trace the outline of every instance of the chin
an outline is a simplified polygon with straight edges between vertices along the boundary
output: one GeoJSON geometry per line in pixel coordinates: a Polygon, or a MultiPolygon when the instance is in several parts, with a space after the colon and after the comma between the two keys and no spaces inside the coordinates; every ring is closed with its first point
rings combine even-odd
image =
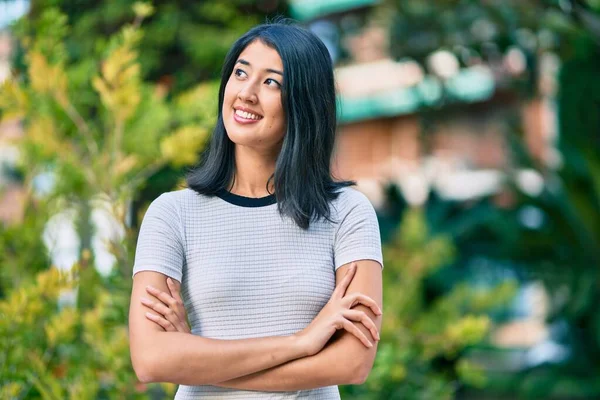
{"type": "Polygon", "coordinates": [[[237,133],[235,129],[229,130],[226,128],[227,135],[232,142],[237,145],[248,146],[258,145],[261,141],[252,134],[238,132],[237,133]]]}

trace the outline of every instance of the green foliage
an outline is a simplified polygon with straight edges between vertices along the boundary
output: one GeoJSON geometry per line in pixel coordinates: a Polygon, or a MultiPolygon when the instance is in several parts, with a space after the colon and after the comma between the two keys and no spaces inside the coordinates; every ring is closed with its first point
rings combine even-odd
{"type": "MultiPolygon", "coordinates": [[[[553,338],[569,349],[569,358],[557,365],[549,364],[489,378],[486,387],[490,390],[501,386],[508,397],[522,396],[530,398],[597,398],[600,392],[596,383],[600,367],[600,315],[596,306],[600,300],[600,172],[598,72],[600,68],[600,8],[597,0],[566,0],[483,2],[450,0],[446,1],[386,1],[375,17],[386,23],[390,30],[390,51],[394,57],[411,57],[423,62],[430,53],[442,48],[454,53],[461,65],[469,65],[469,60],[479,59],[491,62],[510,47],[516,46],[526,54],[528,71],[512,83],[524,83],[525,91],[515,93],[520,96],[537,96],[540,86],[534,71],[538,71],[538,56],[549,52],[559,57],[562,65],[558,85],[559,149],[563,165],[555,171],[530,158],[516,161],[511,167],[538,168],[545,179],[544,192],[533,198],[520,192],[513,210],[503,210],[493,206],[478,213],[456,210],[457,215],[478,219],[483,229],[476,230],[479,235],[467,237],[452,231],[453,239],[459,247],[461,259],[466,259],[474,253],[483,258],[501,260],[529,278],[543,282],[550,298],[550,313],[547,323],[553,325],[553,338]],[[539,212],[542,217],[541,227],[524,227],[516,215],[525,210],[539,212]]],[[[470,368],[463,365],[459,370],[468,376],[470,368]]],[[[426,116],[425,121],[430,124],[435,111],[426,116]]]]}
{"type": "Polygon", "coordinates": [[[369,378],[363,387],[345,387],[344,392],[359,399],[451,399],[460,385],[482,386],[487,380],[480,366],[468,357],[468,349],[483,343],[491,326],[489,312],[505,305],[513,297],[516,290],[515,282],[508,281],[492,289],[478,290],[465,284],[456,285],[448,292],[431,299],[426,294],[428,279],[443,267],[450,264],[456,256],[456,250],[449,236],[440,234],[431,235],[422,209],[415,208],[406,210],[395,236],[384,248],[384,268],[383,273],[384,295],[384,322],[376,361],[369,378]]]}
{"type": "Polygon", "coordinates": [[[18,398],[67,399],[124,398],[142,398],[144,393],[135,386],[136,379],[130,364],[127,331],[122,319],[114,317],[122,314],[121,306],[106,289],[101,289],[94,306],[87,310],[68,303],[65,296],[75,291],[80,282],[77,272],[84,272],[76,266],[71,273],[64,273],[53,267],[38,274],[35,280],[26,282],[15,289],[0,304],[0,398],[7,399],[18,398]]]}
{"type": "MultiPolygon", "coordinates": [[[[116,219],[124,226],[126,205],[149,176],[169,164],[179,167],[194,164],[208,134],[208,128],[214,121],[213,115],[206,110],[207,104],[213,105],[214,85],[205,84],[189,90],[196,95],[186,93],[170,102],[162,86],[145,83],[141,78],[138,47],[143,36],[140,26],[142,17],[152,12],[150,6],[136,3],[138,16],[133,24],[125,24],[121,30],[108,39],[103,56],[94,63],[100,67],[84,71],[77,66],[90,64],[89,59],[69,60],[65,43],[70,28],[66,24],[66,18],[56,7],[43,10],[37,20],[25,20],[20,27],[22,32],[36,32],[32,36],[22,36],[27,70],[26,79],[6,80],[0,93],[0,114],[2,118],[22,118],[26,135],[20,145],[22,154],[21,167],[25,176],[31,178],[44,171],[52,171],[56,183],[49,197],[54,200],[65,199],[77,208],[99,195],[107,198],[116,219]]],[[[91,229],[83,229],[82,234],[91,234],[91,229]]],[[[82,237],[84,244],[90,240],[82,237]]]]}
{"type": "MultiPolygon", "coordinates": [[[[146,80],[163,83],[178,93],[189,89],[200,81],[215,79],[218,75],[225,55],[233,41],[255,24],[264,22],[265,16],[286,15],[286,2],[234,0],[225,2],[217,0],[195,2],[180,0],[154,0],[152,6],[142,3],[132,6],[132,2],[122,1],[80,2],[69,0],[39,0],[32,3],[31,19],[35,20],[50,7],[56,7],[71,23],[70,34],[64,42],[72,59],[81,60],[88,56],[96,58],[105,53],[110,44],[109,36],[117,32],[124,23],[135,19],[144,19],[144,35],[139,42],[140,75],[146,80]]],[[[24,20],[20,31],[24,33],[39,29],[37,23],[31,24],[24,20]]],[[[49,30],[51,39],[55,36],[54,31],[49,30]]]]}
{"type": "MultiPolygon", "coordinates": [[[[214,119],[216,84],[204,83],[170,99],[163,86],[145,82],[142,78],[139,47],[144,36],[141,27],[142,20],[154,11],[150,5],[136,2],[133,23],[126,23],[114,35],[102,40],[101,50],[75,56],[68,50],[71,29],[66,17],[57,7],[35,9],[34,16],[21,22],[17,29],[23,46],[25,67],[22,75],[5,81],[0,90],[0,120],[19,119],[26,133],[20,143],[20,166],[27,195],[24,219],[18,225],[0,227],[0,398],[84,399],[107,398],[148,398],[147,386],[139,384],[131,366],[126,322],[131,288],[132,250],[136,235],[135,229],[125,223],[127,206],[149,177],[167,165],[188,166],[196,162],[214,119]],[[67,210],[73,211],[82,244],[78,263],[68,275],[52,267],[41,236],[51,216],[67,210]],[[109,246],[118,261],[115,269],[105,278],[98,273],[89,247],[93,229],[89,220],[92,206],[101,202],[125,231],[125,238],[113,238],[109,246]],[[35,193],[34,179],[43,173],[52,174],[54,183],[49,193],[35,193]]],[[[174,396],[175,384],[153,385],[156,395],[174,396]]]]}
{"type": "Polygon", "coordinates": [[[562,159],[562,166],[556,171],[543,171],[547,176],[547,184],[540,196],[533,197],[520,193],[519,206],[534,207],[543,214],[543,222],[538,229],[523,229],[519,232],[513,254],[514,259],[526,264],[530,274],[544,283],[550,297],[549,323],[558,322],[564,326],[561,339],[569,347],[570,357],[559,365],[546,366],[538,371],[525,371],[522,377],[506,385],[506,390],[515,391],[534,398],[545,396],[562,396],[572,398],[594,398],[600,396],[600,387],[595,383],[600,369],[600,314],[597,305],[600,300],[600,221],[600,148],[598,140],[598,114],[595,110],[600,99],[598,95],[597,72],[600,66],[600,53],[595,47],[589,47],[590,52],[584,57],[578,56],[565,62],[559,75],[560,88],[558,97],[560,137],[558,145],[562,159]]]}
{"type": "Polygon", "coordinates": [[[43,230],[45,222],[45,208],[43,203],[33,204],[29,203],[26,207],[25,219],[20,223],[9,226],[0,225],[0,299],[4,298],[8,291],[15,287],[19,287],[24,281],[37,273],[46,269],[49,263],[48,254],[40,234],[43,230]],[[12,268],[8,266],[16,266],[12,268]]]}

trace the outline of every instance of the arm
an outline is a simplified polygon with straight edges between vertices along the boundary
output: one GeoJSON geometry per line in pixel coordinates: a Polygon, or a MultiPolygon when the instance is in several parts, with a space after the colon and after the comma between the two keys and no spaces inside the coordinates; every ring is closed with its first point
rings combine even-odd
{"type": "MultiPolygon", "coordinates": [[[[342,384],[362,384],[366,379],[372,367],[376,355],[377,341],[372,348],[367,348],[354,336],[345,330],[341,330],[337,339],[329,342],[325,348],[315,355],[297,359],[269,369],[220,383],[216,386],[249,390],[274,391],[286,391],[311,389],[319,387],[342,384]]],[[[367,260],[357,261],[358,266],[356,274],[352,282],[348,288],[346,293],[360,292],[374,299],[381,309],[382,303],[382,278],[381,265],[375,261],[367,260]]],[[[354,308],[365,312],[375,323],[379,332],[382,322],[382,316],[376,316],[370,308],[360,305],[354,308]]],[[[336,280],[338,283],[350,264],[346,264],[338,269],[336,273],[336,280]]],[[[352,322],[366,335],[370,333],[362,323],[352,322]]]]}
{"type": "Polygon", "coordinates": [[[190,385],[200,385],[229,380],[273,367],[304,356],[303,347],[298,344],[297,336],[257,338],[238,340],[216,340],[179,332],[168,332],[145,317],[145,312],[150,310],[140,303],[140,298],[145,295],[146,286],[151,285],[162,291],[168,291],[165,275],[150,271],[143,271],[136,274],[134,278],[129,317],[129,328],[131,357],[134,369],[141,382],[169,382],[190,385]]]}
{"type": "MultiPolygon", "coordinates": [[[[238,340],[218,340],[189,335],[189,329],[184,329],[186,313],[179,295],[167,294],[165,276],[155,272],[146,272],[135,274],[130,311],[130,342],[133,366],[142,382],[164,381],[194,385],[213,384],[268,369],[294,359],[317,354],[330,340],[337,330],[345,329],[358,338],[368,347],[373,346],[364,333],[350,321],[357,321],[364,325],[374,337],[378,338],[377,327],[365,312],[350,309],[357,304],[367,305],[374,312],[382,314],[376,301],[360,293],[344,296],[356,273],[356,268],[350,268],[334,291],[328,303],[310,325],[300,332],[288,337],[274,337],[238,340]],[[157,288],[149,291],[158,301],[147,300],[142,307],[142,293],[149,283],[157,288]],[[163,317],[147,312],[142,315],[145,306],[163,317]]],[[[170,284],[171,288],[178,292],[178,285],[170,284]]]]}

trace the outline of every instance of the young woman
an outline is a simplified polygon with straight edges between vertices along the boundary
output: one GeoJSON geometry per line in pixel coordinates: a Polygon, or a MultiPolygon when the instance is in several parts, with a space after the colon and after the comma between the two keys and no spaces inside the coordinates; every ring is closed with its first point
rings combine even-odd
{"type": "Polygon", "coordinates": [[[188,176],[188,189],[163,194],[152,203],[143,220],[136,252],[130,314],[130,347],[134,369],[141,382],[172,382],[180,385],[175,399],[290,399],[294,398],[339,399],[338,384],[359,384],[365,381],[374,361],[381,323],[382,285],[382,258],[379,229],[373,208],[364,195],[349,187],[353,182],[334,182],[330,170],[336,124],[334,80],[330,57],[324,44],[308,30],[292,25],[277,23],[257,26],[236,41],[225,59],[220,89],[217,124],[201,165],[188,176]]]}

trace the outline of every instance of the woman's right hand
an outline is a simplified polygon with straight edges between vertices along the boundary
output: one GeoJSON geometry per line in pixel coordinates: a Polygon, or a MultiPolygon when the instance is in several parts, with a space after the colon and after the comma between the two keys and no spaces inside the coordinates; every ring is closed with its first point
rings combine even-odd
{"type": "Polygon", "coordinates": [[[379,340],[379,334],[376,326],[372,320],[365,312],[351,309],[358,304],[362,304],[368,307],[377,315],[382,315],[381,310],[375,301],[369,297],[360,293],[345,294],[356,272],[356,263],[352,263],[339,285],[335,288],[329,301],[311,323],[296,335],[300,340],[301,345],[306,351],[309,356],[316,354],[322,349],[337,330],[343,329],[354,335],[367,347],[372,347],[373,345],[361,330],[354,325],[351,321],[361,322],[370,332],[374,340],[379,340]]]}

